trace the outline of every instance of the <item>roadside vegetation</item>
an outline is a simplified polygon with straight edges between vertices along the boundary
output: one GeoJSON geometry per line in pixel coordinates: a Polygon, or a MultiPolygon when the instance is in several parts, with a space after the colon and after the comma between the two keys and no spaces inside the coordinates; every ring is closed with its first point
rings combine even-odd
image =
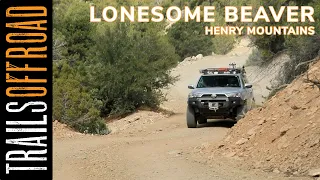
{"type": "MultiPolygon", "coordinates": [[[[315,11],[314,17],[315,19],[315,23],[306,22],[304,23],[297,23],[291,24],[286,22],[285,16],[279,23],[272,23],[267,25],[282,26],[315,26],[316,31],[316,35],[312,36],[252,36],[251,39],[253,44],[256,48],[252,53],[249,58],[247,62],[248,65],[263,66],[269,65],[276,56],[282,53],[286,53],[289,57],[289,61],[284,64],[279,73],[278,78],[278,84],[270,90],[272,90],[268,98],[270,98],[275,95],[278,91],[282,90],[287,84],[289,84],[300,75],[307,71],[309,63],[316,59],[317,56],[320,56],[320,21],[319,23],[320,15],[320,1],[316,0],[275,0],[271,1],[256,1],[260,2],[259,5],[266,7],[271,5],[277,7],[290,5],[291,6],[312,6],[315,11]]],[[[252,25],[260,26],[266,24],[258,23],[252,25]]]]}
{"type": "Polygon", "coordinates": [[[107,134],[108,130],[104,122],[103,118],[109,116],[116,115],[120,115],[132,112],[138,108],[143,106],[152,107],[157,107],[163,98],[160,89],[174,82],[174,78],[169,76],[169,69],[175,66],[179,60],[179,56],[175,52],[174,48],[169,42],[168,38],[161,33],[158,29],[164,29],[163,24],[123,23],[116,23],[110,24],[106,23],[96,24],[89,22],[89,4],[82,1],[62,1],[55,5],[54,34],[54,111],[53,118],[67,124],[81,132],[103,134],[107,134]]]}
{"type": "MultiPolygon", "coordinates": [[[[165,98],[160,90],[165,87],[175,82],[175,78],[170,76],[170,69],[176,66],[178,62],[189,56],[195,56],[199,54],[209,55],[213,52],[217,54],[226,54],[232,50],[239,37],[233,36],[204,36],[204,26],[225,26],[223,7],[227,5],[239,6],[244,5],[281,5],[285,3],[304,5],[311,5],[315,7],[316,26],[319,34],[320,1],[278,0],[266,1],[254,0],[249,1],[243,0],[233,0],[229,1],[217,0],[146,0],[142,1],[130,0],[125,1],[99,0],[86,1],[66,0],[54,0],[53,79],[53,92],[54,98],[53,119],[58,120],[81,132],[99,134],[108,134],[109,130],[105,124],[105,118],[125,115],[143,107],[157,109],[159,105],[165,98]],[[182,7],[187,6],[191,7],[209,5],[216,6],[216,22],[211,24],[191,22],[187,23],[177,22],[165,32],[167,24],[163,23],[89,23],[89,9],[90,3],[101,9],[107,5],[118,7],[122,6],[145,5],[160,5],[164,7],[177,6],[182,7]]],[[[305,71],[307,66],[303,65],[296,71],[295,66],[299,63],[313,59],[318,53],[320,48],[319,35],[310,37],[270,37],[266,36],[252,37],[253,45],[258,48],[251,56],[249,63],[256,65],[264,65],[270,62],[273,56],[282,51],[287,51],[291,59],[281,77],[284,84],[289,83],[298,75],[305,71]]],[[[237,22],[229,25],[242,25],[237,22]]]]}
{"type": "Polygon", "coordinates": [[[160,90],[165,87],[175,82],[175,78],[170,76],[169,71],[185,58],[199,54],[210,55],[216,46],[218,52],[226,53],[226,47],[222,52],[213,37],[205,36],[203,28],[204,24],[194,22],[188,23],[177,22],[165,33],[167,23],[161,23],[89,23],[89,7],[91,3],[101,9],[107,5],[111,5],[117,7],[121,6],[146,5],[160,5],[164,7],[175,5],[181,7],[187,5],[193,7],[205,3],[200,1],[153,1],[149,0],[139,1],[132,0],[119,2],[108,0],[98,1],[54,0],[53,79],[53,92],[54,98],[53,119],[67,124],[76,130],[85,133],[108,134],[109,130],[105,124],[105,117],[119,117],[133,112],[139,108],[146,108],[158,109],[160,104],[165,98],[160,90]]]}

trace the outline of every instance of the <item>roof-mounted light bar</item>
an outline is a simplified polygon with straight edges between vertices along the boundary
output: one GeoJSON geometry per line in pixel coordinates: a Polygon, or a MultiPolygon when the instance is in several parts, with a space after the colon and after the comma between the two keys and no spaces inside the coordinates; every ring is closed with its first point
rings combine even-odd
{"type": "Polygon", "coordinates": [[[230,65],[229,63],[229,68],[222,68],[224,67],[218,68],[212,68],[202,69],[201,68],[200,73],[205,74],[240,74],[240,73],[244,74],[245,72],[244,66],[243,68],[236,68],[236,64],[235,63],[231,63],[230,65]]]}

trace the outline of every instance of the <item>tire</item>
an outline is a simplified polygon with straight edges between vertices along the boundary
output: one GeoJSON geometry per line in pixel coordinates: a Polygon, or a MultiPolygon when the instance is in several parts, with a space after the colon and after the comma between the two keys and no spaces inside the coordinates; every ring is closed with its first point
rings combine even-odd
{"type": "Polygon", "coordinates": [[[207,119],[205,117],[201,117],[201,115],[198,119],[198,123],[201,124],[206,124],[207,123],[207,119]]]}
{"type": "Polygon", "coordinates": [[[247,105],[244,105],[237,108],[237,115],[235,119],[237,122],[241,119],[244,118],[247,111],[247,105]]]}
{"type": "Polygon", "coordinates": [[[195,117],[195,113],[193,109],[193,108],[188,105],[187,110],[186,117],[187,123],[187,127],[190,128],[196,128],[197,126],[197,121],[195,117]]]}

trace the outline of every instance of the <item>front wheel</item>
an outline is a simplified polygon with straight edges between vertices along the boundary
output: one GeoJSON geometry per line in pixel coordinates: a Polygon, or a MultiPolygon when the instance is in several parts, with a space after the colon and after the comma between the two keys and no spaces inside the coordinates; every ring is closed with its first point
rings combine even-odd
{"type": "Polygon", "coordinates": [[[244,105],[237,108],[237,115],[235,119],[237,121],[238,121],[243,118],[244,118],[247,111],[247,105],[244,105]]]}
{"type": "Polygon", "coordinates": [[[201,124],[206,124],[207,123],[207,119],[204,117],[200,116],[198,119],[198,123],[201,124]]]}
{"type": "Polygon", "coordinates": [[[194,109],[190,106],[188,104],[186,116],[187,123],[187,127],[190,128],[196,128],[197,126],[197,121],[196,121],[194,109]]]}

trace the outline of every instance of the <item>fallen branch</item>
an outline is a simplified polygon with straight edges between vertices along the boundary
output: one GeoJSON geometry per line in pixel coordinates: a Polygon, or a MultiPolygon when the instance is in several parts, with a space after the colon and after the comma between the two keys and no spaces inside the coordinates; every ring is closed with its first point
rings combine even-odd
{"type": "Polygon", "coordinates": [[[274,88],[273,89],[267,86],[266,87],[267,90],[273,91],[277,91],[281,89],[285,88],[290,84],[284,84],[278,87],[274,88]]]}
{"type": "Polygon", "coordinates": [[[315,77],[314,76],[315,79],[314,80],[309,78],[309,74],[307,72],[307,78],[303,81],[307,83],[312,83],[313,89],[315,85],[316,86],[320,89],[320,80],[315,77]]]}
{"type": "Polygon", "coordinates": [[[296,71],[300,66],[311,63],[319,59],[314,59],[309,61],[299,63],[295,68],[296,71]]]}
{"type": "MultiPolygon", "coordinates": [[[[289,84],[284,84],[280,86],[272,89],[271,90],[267,98],[265,99],[270,99],[275,95],[281,90],[287,87],[289,84]]],[[[267,86],[266,88],[268,88],[267,86]]]]}
{"type": "Polygon", "coordinates": [[[317,57],[309,61],[302,62],[298,64],[295,68],[296,71],[300,66],[311,63],[315,61],[316,61],[320,60],[320,56],[317,57]]]}
{"type": "Polygon", "coordinates": [[[266,85],[266,89],[270,91],[274,90],[273,89],[267,86],[266,85]]]}

